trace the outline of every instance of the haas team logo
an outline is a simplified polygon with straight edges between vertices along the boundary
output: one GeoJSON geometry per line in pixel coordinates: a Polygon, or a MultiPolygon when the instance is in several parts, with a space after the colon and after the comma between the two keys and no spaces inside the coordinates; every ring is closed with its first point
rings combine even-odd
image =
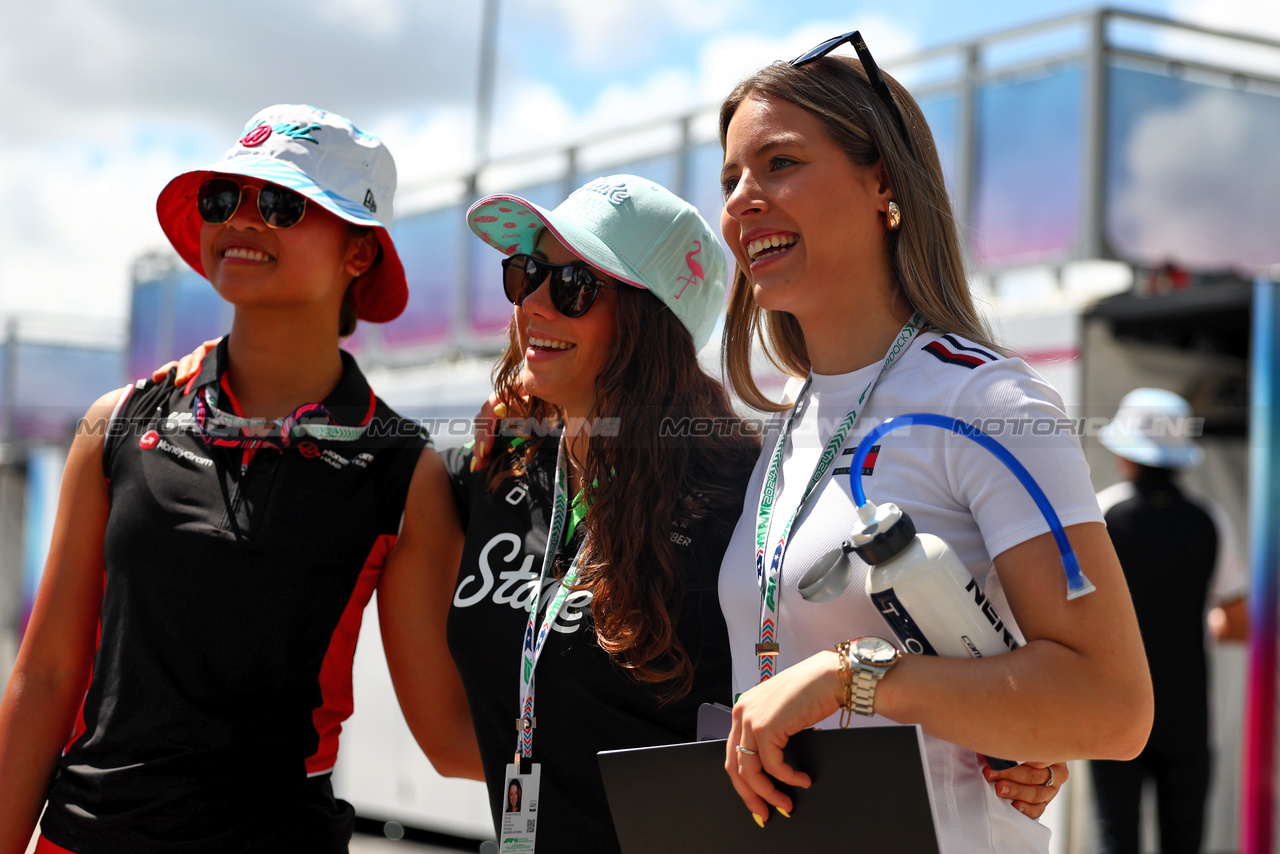
{"type": "Polygon", "coordinates": [[[139,441],[139,447],[144,450],[149,450],[154,448],[159,442],[159,436],[158,432],[154,430],[150,430],[141,437],[139,441]]]}
{"type": "Polygon", "coordinates": [[[242,146],[247,147],[256,147],[261,145],[271,136],[272,128],[269,124],[261,123],[249,130],[239,141],[242,146]]]}
{"type": "Polygon", "coordinates": [[[302,442],[297,445],[298,450],[305,458],[315,458],[320,456],[321,452],[319,448],[314,444],[310,442],[302,442]]]}
{"type": "Polygon", "coordinates": [[[686,262],[689,272],[688,276],[677,277],[677,281],[686,283],[679,293],[675,297],[678,301],[689,285],[705,278],[705,273],[703,267],[695,258],[702,250],[702,245],[700,241],[696,240],[694,242],[696,249],[686,254],[686,262]]]}

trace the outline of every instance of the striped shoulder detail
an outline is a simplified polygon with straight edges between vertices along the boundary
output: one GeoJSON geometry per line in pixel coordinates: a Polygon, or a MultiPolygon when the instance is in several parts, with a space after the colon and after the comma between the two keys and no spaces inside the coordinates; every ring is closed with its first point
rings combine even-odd
{"type": "Polygon", "coordinates": [[[966,342],[950,334],[944,334],[941,338],[924,346],[923,350],[943,362],[971,369],[1001,359],[999,355],[966,342]]]}

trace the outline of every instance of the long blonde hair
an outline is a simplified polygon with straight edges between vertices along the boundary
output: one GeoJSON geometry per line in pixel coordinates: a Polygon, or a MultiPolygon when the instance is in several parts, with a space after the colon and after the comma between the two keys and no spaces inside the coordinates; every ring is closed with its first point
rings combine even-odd
{"type": "MultiPolygon", "coordinates": [[[[896,80],[884,75],[908,129],[909,149],[886,106],[874,92],[860,62],[850,57],[828,56],[797,69],[784,61],[771,64],[740,83],[722,103],[719,119],[720,141],[724,148],[729,125],[738,107],[752,96],[769,96],[809,110],[856,166],[869,167],[882,162],[904,216],[900,230],[887,232],[887,249],[896,290],[912,311],[921,312],[927,328],[957,333],[991,349],[1000,349],[971,301],[956,227],[934,140],[918,104],[896,80]]],[[[747,404],[759,410],[776,411],[786,407],[772,401],[758,388],[750,368],[752,341],[759,339],[770,362],[790,375],[805,376],[811,367],[802,331],[793,314],[763,309],[755,302],[750,281],[740,268],[735,268],[722,344],[723,362],[735,392],[747,404]]]]}

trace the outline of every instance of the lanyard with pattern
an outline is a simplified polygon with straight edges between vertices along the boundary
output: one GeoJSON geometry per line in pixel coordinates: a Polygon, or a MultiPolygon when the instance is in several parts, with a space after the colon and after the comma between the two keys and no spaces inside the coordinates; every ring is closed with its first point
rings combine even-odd
{"type": "MultiPolygon", "coordinates": [[[[264,445],[280,449],[288,447],[296,436],[307,435],[316,439],[335,441],[356,441],[365,434],[368,425],[350,426],[338,424],[329,411],[321,404],[306,404],[283,419],[273,420],[243,417],[220,409],[218,384],[210,383],[197,390],[193,405],[195,421],[203,438],[209,445],[255,449],[264,445]],[[253,431],[249,436],[244,433],[245,428],[253,431]]],[[[370,413],[372,414],[372,391],[370,413]]]]}
{"type": "Polygon", "coordinates": [[[581,547],[574,558],[535,635],[541,593],[554,564],[567,516],[567,470],[565,456],[565,440],[562,435],[558,449],[552,511],[542,569],[532,597],[522,648],[520,675],[520,717],[515,721],[518,733],[515,762],[518,767],[522,757],[527,760],[532,756],[532,737],[536,722],[534,715],[534,672],[548,634],[576,580],[582,552],[581,547]]]}
{"type": "Polygon", "coordinates": [[[758,508],[756,530],[756,558],[757,580],[762,596],[759,638],[756,649],[759,665],[759,678],[762,683],[774,675],[775,661],[780,649],[778,638],[779,584],[781,565],[792,527],[814,490],[837,458],[848,436],[856,424],[876,384],[906,350],[917,333],[924,318],[916,312],[895,338],[878,373],[868,384],[825,446],[798,505],[787,521],[778,539],[766,574],[764,556],[769,541],[773,506],[776,499],[777,481],[782,458],[796,415],[808,392],[812,379],[810,374],[797,396],[775,446],[762,488],[758,508]]]}

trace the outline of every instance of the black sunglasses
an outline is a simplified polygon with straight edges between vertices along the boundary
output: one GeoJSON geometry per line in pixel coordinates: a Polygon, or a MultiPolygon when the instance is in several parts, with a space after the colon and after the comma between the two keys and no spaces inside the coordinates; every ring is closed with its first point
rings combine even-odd
{"type": "Polygon", "coordinates": [[[861,36],[859,31],[852,31],[825,41],[789,61],[791,66],[798,68],[810,63],[827,55],[846,42],[852,44],[873,89],[881,100],[888,108],[909,151],[913,149],[902,114],[891,92],[883,75],[861,36]]]}
{"type": "MultiPolygon", "coordinates": [[[[272,228],[281,229],[293,227],[302,219],[306,209],[306,198],[297,192],[267,182],[257,189],[257,206],[264,223],[272,228]]],[[[229,178],[217,177],[206,180],[200,187],[197,196],[197,209],[203,221],[213,224],[225,223],[235,214],[243,200],[244,190],[236,180],[229,178]]]]}
{"type": "Polygon", "coordinates": [[[555,264],[543,261],[526,254],[516,254],[502,260],[504,292],[513,305],[521,305],[549,276],[550,298],[555,308],[566,317],[575,318],[584,315],[591,307],[600,288],[615,286],[600,279],[584,261],[576,261],[566,264],[555,264]]]}

